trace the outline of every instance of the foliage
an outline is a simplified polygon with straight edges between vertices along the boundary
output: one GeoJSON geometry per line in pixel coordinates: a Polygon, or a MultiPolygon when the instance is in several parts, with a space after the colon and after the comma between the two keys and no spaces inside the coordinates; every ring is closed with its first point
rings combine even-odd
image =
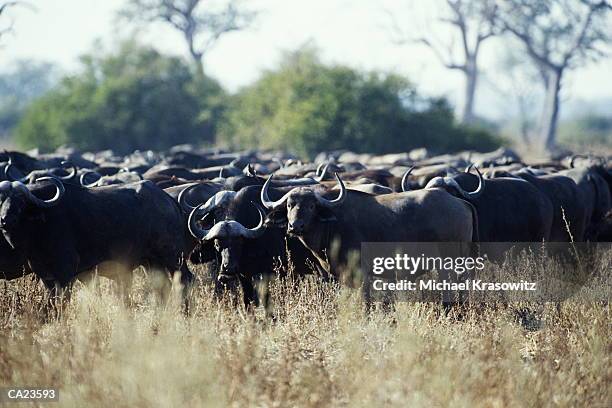
{"type": "Polygon", "coordinates": [[[441,151],[465,149],[488,150],[498,147],[499,141],[484,130],[476,130],[456,125],[451,108],[445,99],[422,97],[406,79],[397,75],[385,75],[374,73],[363,73],[344,66],[330,66],[322,64],[317,57],[315,49],[307,48],[286,55],[278,70],[266,72],[257,82],[241,91],[233,98],[222,133],[224,141],[236,147],[284,148],[305,156],[321,150],[347,149],[359,152],[384,153],[402,151],[423,146],[441,151]]]}
{"type": "Polygon", "coordinates": [[[115,54],[92,54],[81,57],[82,69],[78,75],[64,78],[58,86],[31,105],[19,125],[17,132],[17,142],[25,147],[38,147],[44,150],[52,149],[60,145],[67,144],[83,149],[112,149],[123,153],[138,149],[163,149],[178,143],[211,141],[222,109],[223,91],[216,82],[193,72],[190,66],[178,58],[163,56],[153,49],[141,47],[133,43],[124,43],[115,54]]]}

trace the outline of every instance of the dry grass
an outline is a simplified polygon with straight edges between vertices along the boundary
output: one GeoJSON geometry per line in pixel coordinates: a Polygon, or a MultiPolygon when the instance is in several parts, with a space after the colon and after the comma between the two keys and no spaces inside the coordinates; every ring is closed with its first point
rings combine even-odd
{"type": "Polygon", "coordinates": [[[57,317],[51,317],[45,308],[45,293],[29,278],[0,285],[0,385],[53,385],[60,388],[60,407],[249,406],[275,407],[480,406],[487,407],[568,406],[611,407],[611,323],[609,306],[564,303],[559,311],[551,304],[541,310],[542,328],[528,332],[517,321],[514,307],[470,309],[461,320],[442,313],[436,304],[399,304],[393,312],[374,311],[367,317],[358,290],[308,281],[291,291],[291,286],[275,282],[271,289],[276,307],[276,320],[265,319],[261,309],[253,315],[213,300],[209,287],[200,284],[193,294],[191,314],[188,318],[175,310],[162,310],[149,297],[146,281],[137,276],[132,295],[134,305],[126,310],[104,282],[94,288],[76,288],[70,305],[57,317]]]}

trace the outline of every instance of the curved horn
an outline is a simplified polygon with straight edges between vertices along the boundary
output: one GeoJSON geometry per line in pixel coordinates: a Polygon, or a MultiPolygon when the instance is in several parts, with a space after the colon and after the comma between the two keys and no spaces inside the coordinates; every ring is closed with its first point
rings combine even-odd
{"type": "Polygon", "coordinates": [[[573,154],[570,160],[570,168],[575,168],[575,159],[580,158],[585,158],[590,159],[590,157],[586,155],[582,154],[573,154]]]}
{"type": "Polygon", "coordinates": [[[465,168],[464,173],[470,173],[471,169],[474,167],[474,163],[471,163],[470,165],[465,168]]]}
{"type": "Polygon", "coordinates": [[[317,176],[319,176],[322,169],[322,168],[328,164],[324,161],[325,162],[322,162],[317,166],[315,174],[317,176]]]}
{"type": "Polygon", "coordinates": [[[474,165],[473,167],[476,171],[478,175],[479,181],[479,182],[478,186],[476,190],[472,192],[468,192],[461,188],[458,183],[454,182],[455,186],[464,197],[468,199],[474,199],[480,196],[484,190],[485,180],[482,175],[477,166],[474,165]]]}
{"type": "Polygon", "coordinates": [[[292,190],[286,193],[282,198],[277,201],[271,201],[268,196],[268,192],[269,186],[274,176],[270,176],[266,181],[263,186],[260,194],[260,198],[263,205],[268,209],[273,210],[277,208],[283,204],[288,198],[292,190]]]}
{"type": "Polygon", "coordinates": [[[260,237],[265,231],[264,221],[265,219],[265,211],[255,202],[251,201],[251,202],[258,212],[260,217],[260,220],[257,226],[253,228],[245,228],[241,232],[241,234],[244,238],[253,239],[260,237]]]}
{"type": "Polygon", "coordinates": [[[98,186],[100,180],[101,180],[102,176],[98,173],[94,171],[86,171],[81,174],[81,175],[79,179],[80,184],[85,187],[88,188],[92,188],[98,186]],[[85,180],[86,176],[90,175],[91,174],[95,175],[98,177],[96,181],[92,183],[86,183],[85,180]]]}
{"type": "Polygon", "coordinates": [[[412,171],[414,170],[415,166],[411,166],[403,176],[401,180],[401,187],[403,192],[411,191],[410,190],[410,188],[408,184],[408,178],[412,171]]]}
{"type": "Polygon", "coordinates": [[[13,187],[14,188],[24,193],[29,200],[33,203],[39,207],[44,208],[48,208],[57,205],[63,196],[65,192],[65,188],[63,184],[60,180],[55,177],[43,177],[39,179],[38,178],[37,183],[43,181],[51,181],[55,185],[56,189],[56,193],[54,197],[48,200],[43,200],[37,197],[22,183],[18,181],[12,183],[13,187]]]}
{"type": "Polygon", "coordinates": [[[253,229],[248,229],[236,221],[222,221],[218,222],[210,229],[204,229],[197,224],[197,219],[203,219],[218,206],[223,204],[224,200],[231,199],[235,193],[226,191],[221,193],[233,193],[231,197],[223,194],[218,198],[218,194],[212,197],[205,203],[193,209],[189,216],[188,223],[188,227],[191,234],[200,241],[212,239],[217,232],[227,224],[231,224],[230,230],[236,231],[238,229],[238,234],[247,238],[256,238],[264,232],[262,228],[263,224],[263,218],[265,218],[265,213],[258,208],[260,215],[260,223],[253,229]],[[209,236],[212,232],[213,236],[209,236]]]}
{"type": "Polygon", "coordinates": [[[198,207],[199,213],[203,215],[203,216],[208,213],[220,206],[227,206],[229,202],[231,202],[236,195],[236,191],[225,190],[221,190],[216,193],[205,202],[198,207]]]}
{"type": "Polygon", "coordinates": [[[199,240],[203,240],[210,231],[202,228],[197,224],[196,217],[203,219],[209,213],[213,210],[222,202],[227,199],[232,197],[226,197],[222,195],[218,201],[217,197],[219,193],[231,194],[235,195],[235,192],[223,191],[216,194],[212,197],[205,203],[197,207],[193,208],[189,216],[188,223],[188,227],[190,232],[193,236],[199,240]]]}
{"type": "Polygon", "coordinates": [[[337,198],[333,199],[334,200],[329,200],[321,196],[319,193],[315,192],[315,196],[321,205],[329,208],[337,206],[341,204],[345,200],[346,196],[346,188],[344,184],[338,174],[339,173],[335,173],[335,176],[340,186],[340,192],[337,198]]]}
{"type": "Polygon", "coordinates": [[[67,176],[59,177],[61,180],[68,181],[75,179],[77,175],[77,168],[75,164],[69,161],[62,161],[61,164],[64,167],[68,167],[70,168],[69,172],[67,176]]]}
{"type": "Polygon", "coordinates": [[[196,188],[200,185],[196,183],[185,188],[179,193],[177,200],[180,206],[185,212],[189,213],[191,212],[198,207],[198,205],[194,206],[186,202],[186,196],[188,192],[196,188]]]}
{"type": "Polygon", "coordinates": [[[243,174],[244,174],[249,177],[256,177],[256,173],[251,163],[248,163],[243,170],[243,174]]]}
{"type": "Polygon", "coordinates": [[[210,229],[204,229],[200,227],[192,221],[190,221],[190,231],[201,241],[209,241],[221,237],[241,237],[249,239],[255,239],[260,237],[265,231],[264,221],[265,217],[265,212],[261,207],[252,202],[252,203],[258,210],[260,218],[258,225],[252,229],[247,228],[239,222],[234,220],[226,220],[218,222],[210,229]]]}
{"type": "Polygon", "coordinates": [[[9,159],[4,169],[5,176],[8,180],[13,182],[16,181],[23,183],[27,182],[29,176],[25,176],[19,179],[15,179],[10,175],[10,171],[13,167],[12,159],[9,155],[9,159]]]}
{"type": "Polygon", "coordinates": [[[196,221],[196,217],[202,217],[202,211],[201,207],[195,207],[191,212],[188,219],[188,227],[191,234],[195,239],[201,240],[207,235],[210,230],[200,227],[196,221]]]}
{"type": "MultiPolygon", "coordinates": [[[[323,168],[320,174],[316,173],[318,174],[314,177],[315,180],[319,182],[323,181],[325,177],[327,172],[330,165],[330,163],[327,163],[323,168]]],[[[319,171],[319,168],[316,170],[319,171]]],[[[320,164],[319,167],[321,166],[320,164]]]]}
{"type": "Polygon", "coordinates": [[[221,167],[218,177],[221,178],[225,178],[224,175],[224,173],[225,167],[221,167]]]}
{"type": "Polygon", "coordinates": [[[284,167],[289,167],[294,165],[301,166],[303,165],[303,162],[301,160],[295,159],[291,159],[287,160],[284,167]]]}

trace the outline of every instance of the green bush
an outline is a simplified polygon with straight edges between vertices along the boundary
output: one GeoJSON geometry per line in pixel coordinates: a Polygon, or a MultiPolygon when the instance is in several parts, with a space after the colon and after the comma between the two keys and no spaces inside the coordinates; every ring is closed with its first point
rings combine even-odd
{"type": "Polygon", "coordinates": [[[97,150],[111,148],[120,153],[126,153],[136,149],[163,149],[179,143],[200,142],[213,142],[219,119],[222,115],[224,95],[222,88],[214,81],[200,76],[179,58],[163,56],[153,49],[141,47],[133,43],[127,43],[122,45],[117,53],[100,55],[91,54],[81,58],[82,70],[78,75],[64,78],[59,85],[31,105],[19,123],[15,140],[24,148],[38,147],[47,151],[65,143],[81,149],[97,150]]]}
{"type": "Polygon", "coordinates": [[[421,97],[409,80],[397,75],[386,75],[375,73],[363,73],[344,66],[329,66],[321,63],[313,49],[308,48],[286,55],[279,69],[267,72],[256,82],[237,93],[232,99],[225,124],[222,128],[220,140],[236,148],[268,148],[289,150],[303,156],[311,156],[322,150],[347,149],[359,152],[383,153],[404,151],[423,146],[438,151],[454,151],[464,149],[491,150],[499,146],[500,140],[484,130],[468,128],[456,125],[452,109],[445,99],[421,97]]]}

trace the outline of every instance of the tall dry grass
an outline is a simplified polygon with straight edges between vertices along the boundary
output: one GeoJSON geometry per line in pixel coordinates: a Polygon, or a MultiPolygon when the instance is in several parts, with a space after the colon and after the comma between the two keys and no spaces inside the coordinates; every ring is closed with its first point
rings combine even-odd
{"type": "Polygon", "coordinates": [[[564,303],[559,312],[554,305],[546,305],[538,312],[539,330],[527,330],[517,321],[515,308],[508,306],[470,308],[461,319],[443,313],[437,304],[398,304],[393,312],[376,310],[366,316],[359,290],[309,280],[296,287],[275,281],[270,289],[275,306],[274,319],[266,318],[262,309],[252,314],[233,307],[230,299],[215,301],[207,284],[198,285],[192,296],[190,317],[172,308],[160,308],[149,295],[148,281],[137,275],[132,295],[133,305],[126,309],[103,279],[98,286],[75,288],[70,305],[57,313],[46,310],[45,292],[29,278],[0,285],[0,385],[52,385],[60,388],[60,406],[73,407],[178,407],[182,406],[343,407],[414,406],[418,407],[471,406],[493,407],[566,406],[612,407],[611,329],[610,306],[564,303]]]}

